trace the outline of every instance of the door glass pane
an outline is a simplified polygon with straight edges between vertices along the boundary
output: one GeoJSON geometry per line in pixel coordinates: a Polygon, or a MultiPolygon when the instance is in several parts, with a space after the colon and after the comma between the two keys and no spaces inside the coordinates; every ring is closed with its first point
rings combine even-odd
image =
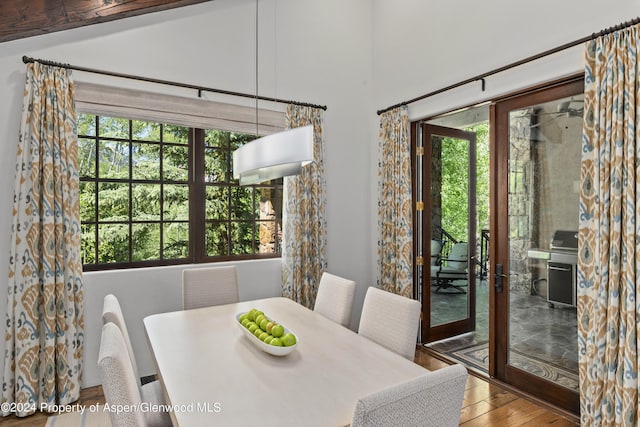
{"type": "Polygon", "coordinates": [[[469,140],[435,136],[431,140],[431,220],[432,260],[431,271],[432,299],[431,322],[432,326],[449,323],[469,317],[468,291],[468,237],[469,205],[468,201],[469,191],[469,140]]]}
{"type": "Polygon", "coordinates": [[[510,111],[509,116],[508,212],[509,224],[509,335],[508,364],[571,389],[578,390],[577,351],[577,331],[575,299],[576,286],[577,242],[583,97],[579,95],[510,111]]]}

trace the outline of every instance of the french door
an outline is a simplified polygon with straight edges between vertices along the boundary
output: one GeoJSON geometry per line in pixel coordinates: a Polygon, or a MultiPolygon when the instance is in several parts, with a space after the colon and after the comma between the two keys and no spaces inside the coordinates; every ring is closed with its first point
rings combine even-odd
{"type": "Polygon", "coordinates": [[[421,123],[416,123],[413,128],[416,138],[414,171],[415,175],[414,195],[416,210],[414,229],[415,239],[417,294],[421,296],[423,307],[421,329],[422,342],[426,343],[470,332],[475,329],[476,313],[476,199],[476,134],[458,129],[421,123]],[[435,306],[446,306],[445,311],[435,306]]]}
{"type": "Polygon", "coordinates": [[[491,167],[490,273],[492,289],[490,304],[493,308],[492,325],[490,329],[489,375],[572,412],[578,413],[579,401],[577,374],[577,323],[575,305],[569,297],[564,304],[553,304],[551,296],[556,286],[563,286],[570,293],[575,291],[570,265],[564,278],[552,283],[550,271],[555,268],[549,260],[553,235],[558,230],[577,230],[578,222],[583,85],[582,78],[494,103],[491,110],[491,167]]]}

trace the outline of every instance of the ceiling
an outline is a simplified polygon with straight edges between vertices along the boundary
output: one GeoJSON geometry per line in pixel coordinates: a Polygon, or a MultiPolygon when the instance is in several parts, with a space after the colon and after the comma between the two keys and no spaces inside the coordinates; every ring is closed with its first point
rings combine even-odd
{"type": "Polygon", "coordinates": [[[108,21],[205,2],[211,0],[28,0],[0,0],[0,43],[8,41],[60,31],[108,21]]]}

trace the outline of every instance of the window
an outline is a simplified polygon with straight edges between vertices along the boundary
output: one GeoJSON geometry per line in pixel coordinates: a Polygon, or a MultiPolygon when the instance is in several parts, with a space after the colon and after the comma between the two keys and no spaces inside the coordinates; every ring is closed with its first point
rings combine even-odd
{"type": "Polygon", "coordinates": [[[256,136],[235,132],[206,129],[79,113],[78,118],[80,193],[80,213],[82,225],[82,251],[85,270],[145,266],[278,256],[280,252],[281,233],[282,179],[254,186],[240,187],[232,175],[232,151],[256,136]]]}

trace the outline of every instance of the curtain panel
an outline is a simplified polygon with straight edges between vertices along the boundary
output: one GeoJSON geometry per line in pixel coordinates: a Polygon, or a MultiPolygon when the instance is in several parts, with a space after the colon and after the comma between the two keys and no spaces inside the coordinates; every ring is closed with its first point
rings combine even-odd
{"type": "MultiPolygon", "coordinates": [[[[26,416],[38,410],[49,412],[56,410],[50,405],[71,403],[79,398],[83,365],[84,333],[82,268],[80,250],[79,183],[77,164],[77,140],[74,101],[74,87],[69,70],[32,63],[27,65],[27,77],[18,147],[14,188],[13,226],[11,231],[7,309],[5,328],[6,348],[5,352],[2,403],[16,403],[17,416],[26,416]]],[[[2,406],[2,416],[8,415],[8,408],[2,406]]]]}
{"type": "Polygon", "coordinates": [[[639,27],[636,25],[593,40],[586,45],[585,91],[585,110],[583,130],[579,232],[578,303],[577,307],[581,422],[583,426],[637,426],[640,419],[638,415],[638,295],[640,259],[638,248],[640,240],[640,197],[636,191],[640,186],[640,133],[637,106],[640,101],[638,89],[639,68],[637,62],[639,27]]]}
{"type": "Polygon", "coordinates": [[[323,123],[322,110],[317,108],[289,105],[286,112],[286,122],[289,129],[313,124],[314,128],[314,162],[303,167],[300,176],[284,177],[282,269],[283,295],[311,309],[313,308],[321,275],[327,268],[326,254],[327,234],[325,212],[326,198],[325,193],[323,123]]]}
{"type": "Polygon", "coordinates": [[[379,288],[397,294],[413,298],[413,243],[411,163],[410,125],[407,105],[383,113],[380,117],[379,142],[378,191],[377,224],[378,234],[377,246],[378,262],[378,272],[377,283],[379,288]]]}

